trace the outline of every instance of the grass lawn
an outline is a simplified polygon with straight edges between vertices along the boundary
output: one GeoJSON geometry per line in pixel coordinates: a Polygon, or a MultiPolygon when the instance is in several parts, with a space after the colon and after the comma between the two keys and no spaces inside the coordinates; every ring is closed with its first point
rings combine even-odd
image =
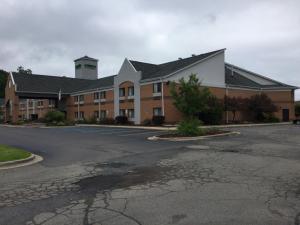
{"type": "Polygon", "coordinates": [[[16,148],[4,145],[0,145],[0,162],[4,162],[9,161],[23,159],[28,157],[32,154],[29,152],[25,151],[21,149],[16,148]]]}

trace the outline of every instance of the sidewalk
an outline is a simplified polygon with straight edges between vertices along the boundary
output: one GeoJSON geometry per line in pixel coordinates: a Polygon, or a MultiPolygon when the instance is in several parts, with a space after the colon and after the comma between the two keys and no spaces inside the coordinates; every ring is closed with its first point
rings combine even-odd
{"type": "MultiPolygon", "coordinates": [[[[120,128],[139,129],[156,130],[165,131],[169,131],[176,130],[176,126],[161,126],[163,127],[157,126],[139,126],[119,125],[109,125],[89,124],[78,124],[74,126],[83,127],[101,127],[120,128]]],[[[252,124],[235,124],[221,125],[201,126],[203,128],[231,128],[246,127],[265,126],[287,125],[291,125],[293,123],[291,122],[283,122],[279,123],[272,123],[252,124]]]]}

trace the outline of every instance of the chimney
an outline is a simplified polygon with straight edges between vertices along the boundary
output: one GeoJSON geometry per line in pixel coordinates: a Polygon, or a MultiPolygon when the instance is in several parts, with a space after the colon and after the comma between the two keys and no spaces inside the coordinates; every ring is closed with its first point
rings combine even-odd
{"type": "Polygon", "coordinates": [[[85,79],[94,80],[98,79],[98,60],[87,56],[85,56],[74,60],[75,66],[75,78],[81,79],[85,79]]]}

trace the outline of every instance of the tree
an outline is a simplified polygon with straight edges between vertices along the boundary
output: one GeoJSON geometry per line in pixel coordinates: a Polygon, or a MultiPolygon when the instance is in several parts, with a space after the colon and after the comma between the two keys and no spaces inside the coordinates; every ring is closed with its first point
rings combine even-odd
{"type": "Polygon", "coordinates": [[[254,119],[258,121],[263,121],[267,118],[266,117],[270,116],[275,112],[277,111],[277,107],[274,105],[272,101],[266,94],[262,93],[263,94],[258,94],[250,97],[247,101],[247,109],[254,114],[254,119]]]}
{"type": "Polygon", "coordinates": [[[242,111],[244,109],[245,103],[245,99],[244,99],[240,97],[231,97],[225,96],[224,100],[225,110],[226,111],[231,111],[233,115],[232,121],[234,122],[236,117],[236,112],[238,111],[242,111]]]}
{"type": "Polygon", "coordinates": [[[7,78],[9,74],[9,73],[5,71],[0,69],[0,98],[4,98],[5,94],[5,89],[7,78]]]}
{"type": "Polygon", "coordinates": [[[177,128],[177,132],[182,135],[187,136],[195,136],[200,134],[202,130],[199,127],[201,124],[198,118],[198,114],[205,111],[208,107],[207,103],[211,95],[208,88],[201,87],[201,84],[195,74],[191,74],[186,82],[183,78],[179,80],[179,84],[172,82],[170,86],[170,92],[174,102],[173,103],[178,110],[183,114],[184,120],[180,122],[177,128]]]}
{"type": "Polygon", "coordinates": [[[297,117],[300,116],[300,103],[296,103],[295,108],[295,114],[297,117]]]}
{"type": "Polygon", "coordinates": [[[209,89],[204,87],[201,87],[201,83],[195,74],[191,74],[187,82],[184,78],[180,79],[178,85],[174,82],[171,83],[170,88],[171,95],[174,101],[173,103],[178,110],[182,113],[185,119],[195,119],[198,113],[202,112],[208,108],[207,104],[208,100],[211,95],[209,89]]]}
{"type": "Polygon", "coordinates": [[[32,70],[30,69],[24,69],[24,67],[23,66],[19,66],[17,69],[18,73],[25,74],[30,74],[28,75],[32,74],[32,70]]]}

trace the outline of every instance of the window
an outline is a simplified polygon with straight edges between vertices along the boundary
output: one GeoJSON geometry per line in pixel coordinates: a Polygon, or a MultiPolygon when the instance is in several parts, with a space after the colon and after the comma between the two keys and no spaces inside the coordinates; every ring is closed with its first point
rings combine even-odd
{"type": "Polygon", "coordinates": [[[76,69],[80,69],[81,68],[81,64],[79,64],[75,66],[76,69]]]}
{"type": "Polygon", "coordinates": [[[82,110],[80,113],[80,119],[84,119],[84,112],[82,110]]]}
{"type": "Polygon", "coordinates": [[[94,118],[99,118],[99,111],[94,111],[94,118]]]}
{"type": "Polygon", "coordinates": [[[153,86],[153,93],[161,93],[161,83],[154,83],[153,86]]]}
{"type": "Polygon", "coordinates": [[[83,66],[87,69],[94,69],[92,70],[96,69],[96,66],[94,65],[86,64],[83,66]]]}
{"type": "Polygon", "coordinates": [[[38,104],[37,105],[41,107],[42,105],[43,107],[43,101],[38,101],[38,104]]]}
{"type": "Polygon", "coordinates": [[[99,92],[95,92],[94,95],[94,100],[98,100],[99,98],[99,92]]]}
{"type": "Polygon", "coordinates": [[[122,116],[126,116],[126,110],[124,109],[120,109],[119,111],[119,115],[122,116]]]}
{"type": "Polygon", "coordinates": [[[84,95],[80,95],[79,97],[79,101],[82,102],[84,101],[84,95]]]}
{"type": "Polygon", "coordinates": [[[125,88],[119,88],[119,97],[124,97],[125,95],[125,88]]]}
{"type": "Polygon", "coordinates": [[[49,99],[48,101],[48,105],[51,106],[55,106],[55,100],[53,99],[49,99]]]}
{"type": "Polygon", "coordinates": [[[107,111],[105,110],[101,110],[100,114],[100,118],[103,119],[105,119],[107,114],[107,111]]]}
{"type": "Polygon", "coordinates": [[[100,94],[100,99],[106,99],[106,91],[101,91],[100,94]]]}
{"type": "Polygon", "coordinates": [[[75,119],[78,119],[78,112],[75,112],[75,119]]]}
{"type": "Polygon", "coordinates": [[[128,87],[128,96],[134,96],[134,87],[132,86],[130,87],[128,87]]]}
{"type": "Polygon", "coordinates": [[[78,97],[80,96],[74,96],[74,102],[78,102],[78,97]]]}
{"type": "Polygon", "coordinates": [[[128,118],[134,118],[134,109],[128,109],[128,118]]]}
{"type": "Polygon", "coordinates": [[[156,116],[161,116],[162,114],[162,109],[159,107],[155,108],[153,108],[153,115],[156,116]]]}

